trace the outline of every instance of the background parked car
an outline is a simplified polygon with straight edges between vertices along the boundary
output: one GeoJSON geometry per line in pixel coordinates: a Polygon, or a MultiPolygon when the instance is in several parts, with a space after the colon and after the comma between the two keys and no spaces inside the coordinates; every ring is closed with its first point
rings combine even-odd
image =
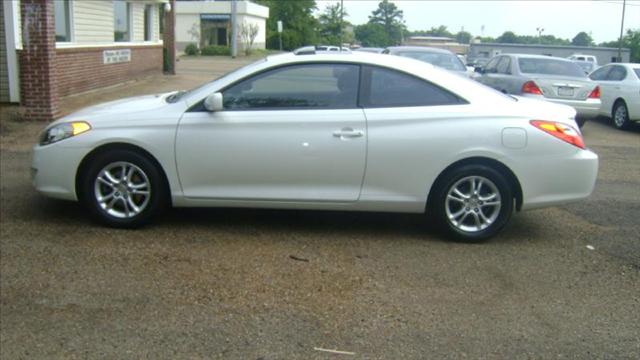
{"type": "Polygon", "coordinates": [[[584,61],[593,63],[596,67],[598,65],[597,58],[597,57],[593,55],[579,54],[576,54],[569,56],[568,59],[574,61],[584,61]]]}
{"type": "Polygon", "coordinates": [[[505,93],[531,97],[571,106],[576,110],[578,116],[576,120],[579,126],[583,125],[587,118],[592,118],[598,115],[601,106],[600,95],[600,89],[596,83],[591,81],[580,67],[571,60],[553,57],[523,54],[506,54],[494,57],[484,68],[478,70],[481,75],[476,80],[505,93]]]}
{"type": "Polygon", "coordinates": [[[589,75],[592,80],[598,83],[601,89],[601,97],[602,105],[600,110],[600,114],[611,117],[615,126],[620,129],[626,128],[633,122],[640,122],[640,63],[617,63],[603,66],[589,75]]]}
{"type": "Polygon", "coordinates": [[[369,47],[362,47],[354,50],[357,51],[368,52],[373,53],[381,53],[385,50],[383,48],[369,47]]]}
{"type": "Polygon", "coordinates": [[[426,62],[464,76],[471,77],[472,73],[459,58],[458,56],[450,51],[443,49],[426,47],[406,46],[398,46],[396,47],[388,47],[382,53],[412,58],[425,62],[426,62]]]}

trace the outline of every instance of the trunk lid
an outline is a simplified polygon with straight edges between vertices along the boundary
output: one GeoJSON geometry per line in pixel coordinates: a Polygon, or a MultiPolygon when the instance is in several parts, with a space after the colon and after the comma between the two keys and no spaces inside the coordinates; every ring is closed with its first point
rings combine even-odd
{"type": "Polygon", "coordinates": [[[546,98],[576,100],[585,100],[597,85],[597,84],[586,78],[550,75],[534,75],[530,78],[541,88],[543,94],[546,98]]]}

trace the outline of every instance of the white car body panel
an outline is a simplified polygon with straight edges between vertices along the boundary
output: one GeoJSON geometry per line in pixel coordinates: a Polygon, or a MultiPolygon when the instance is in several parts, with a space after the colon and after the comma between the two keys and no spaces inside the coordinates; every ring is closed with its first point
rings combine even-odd
{"type": "Polygon", "coordinates": [[[366,53],[354,54],[280,55],[260,61],[192,91],[175,103],[165,103],[166,94],[128,99],[92,107],[65,117],[54,123],[82,120],[89,122],[93,128],[86,133],[49,145],[34,147],[34,184],[38,191],[56,198],[77,200],[75,184],[78,167],[83,158],[93,150],[106,144],[125,143],[142,148],[155,158],[167,177],[174,206],[214,206],[410,212],[423,212],[432,183],[447,167],[460,160],[481,157],[500,162],[514,173],[522,189],[523,209],[547,206],[586,198],[594,188],[598,165],[597,155],[588,150],[583,150],[555,138],[528,124],[532,119],[560,121],[576,128],[575,111],[571,107],[522,98],[515,101],[474,81],[457,76],[416,60],[366,53]],[[408,72],[442,86],[465,99],[469,104],[422,107],[332,110],[223,111],[216,113],[186,111],[207,96],[255,72],[283,64],[320,61],[351,62],[387,67],[408,72]],[[361,137],[341,139],[332,133],[347,128],[363,132],[361,137]]]}
{"type": "Polygon", "coordinates": [[[622,64],[614,63],[606,66],[621,66],[625,67],[627,74],[626,78],[621,81],[595,80],[601,87],[601,96],[602,106],[599,113],[605,116],[612,117],[613,107],[618,98],[624,100],[626,104],[630,120],[636,122],[640,122],[640,79],[635,73],[634,69],[640,69],[640,64],[622,64]]]}

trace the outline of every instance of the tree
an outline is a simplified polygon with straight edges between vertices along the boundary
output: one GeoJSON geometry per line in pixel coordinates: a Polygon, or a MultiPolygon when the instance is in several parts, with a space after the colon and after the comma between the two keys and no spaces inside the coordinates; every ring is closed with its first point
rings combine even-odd
{"type": "Polygon", "coordinates": [[[324,12],[318,17],[319,27],[319,32],[323,43],[338,45],[342,46],[341,42],[350,42],[351,39],[345,31],[349,23],[343,19],[348,15],[345,11],[341,14],[341,7],[339,2],[334,5],[330,5],[326,7],[324,12]]]}
{"type": "Polygon", "coordinates": [[[495,40],[499,43],[518,43],[519,41],[518,37],[514,32],[510,31],[506,31],[500,36],[495,40]]]}
{"type": "Polygon", "coordinates": [[[267,29],[267,48],[279,49],[279,35],[277,31],[277,20],[283,21],[283,31],[282,35],[283,47],[286,50],[292,50],[302,46],[316,44],[318,39],[316,29],[318,28],[317,21],[313,16],[313,12],[316,8],[315,0],[277,1],[279,0],[253,0],[257,3],[269,7],[269,17],[266,25],[267,29]]]}
{"type": "Polygon", "coordinates": [[[472,36],[472,34],[468,32],[464,31],[459,31],[455,36],[456,41],[461,44],[469,44],[471,40],[472,36]]]}
{"type": "Polygon", "coordinates": [[[592,46],[594,43],[592,37],[588,34],[586,32],[582,31],[583,32],[580,32],[572,39],[571,44],[575,46],[592,46]]]}
{"type": "Polygon", "coordinates": [[[250,55],[256,37],[259,31],[259,26],[254,23],[248,23],[245,20],[239,27],[239,34],[241,41],[242,46],[245,53],[245,55],[250,55]]]}
{"type": "MultiPolygon", "coordinates": [[[[628,29],[622,40],[622,47],[630,49],[630,62],[636,63],[640,62],[640,29],[628,29]]],[[[604,42],[599,44],[598,46],[605,47],[619,48],[619,40],[614,41],[604,42]]]]}
{"type": "Polygon", "coordinates": [[[359,25],[354,28],[354,31],[356,39],[362,46],[367,47],[386,47],[394,44],[393,40],[389,36],[381,24],[367,23],[368,24],[359,25]]]}
{"type": "Polygon", "coordinates": [[[403,33],[405,29],[403,17],[403,11],[398,9],[396,5],[388,1],[390,0],[382,0],[378,5],[377,9],[373,11],[369,18],[369,23],[382,25],[389,38],[390,38],[393,44],[400,44],[403,39],[403,33]]]}

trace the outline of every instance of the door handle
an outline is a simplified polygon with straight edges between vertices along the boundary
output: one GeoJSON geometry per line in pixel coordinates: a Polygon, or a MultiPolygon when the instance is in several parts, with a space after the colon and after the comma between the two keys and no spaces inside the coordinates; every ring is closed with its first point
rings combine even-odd
{"type": "Polygon", "coordinates": [[[347,127],[340,130],[334,131],[333,134],[334,137],[345,138],[352,138],[361,137],[364,135],[364,131],[360,130],[355,130],[351,128],[347,127]]]}

